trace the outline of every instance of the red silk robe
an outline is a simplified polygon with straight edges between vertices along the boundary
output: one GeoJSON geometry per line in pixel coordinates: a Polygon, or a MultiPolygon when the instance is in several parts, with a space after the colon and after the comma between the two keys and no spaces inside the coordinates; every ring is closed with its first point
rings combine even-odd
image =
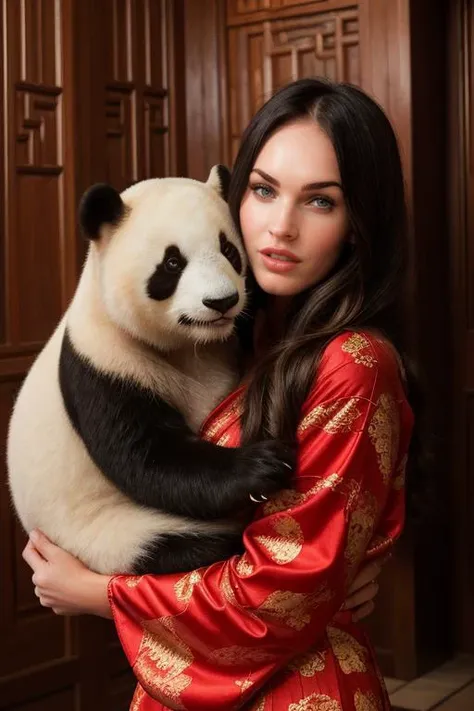
{"type": "MultiPolygon", "coordinates": [[[[305,403],[298,431],[300,450],[294,489],[283,491],[261,506],[253,522],[244,530],[245,553],[191,573],[160,576],[114,576],[109,584],[109,597],[121,642],[138,681],[130,711],[158,711],[166,708],[205,711],[240,709],[261,711],[386,711],[391,708],[369,643],[361,626],[352,623],[348,612],[339,612],[350,582],[361,562],[387,553],[402,530],[404,518],[404,471],[412,424],[412,412],[406,400],[398,363],[392,348],[369,333],[345,333],[331,342],[323,355],[317,378],[305,403]]],[[[201,435],[221,446],[236,446],[239,442],[239,419],[243,392],[242,387],[225,400],[206,420],[201,435]]]]}

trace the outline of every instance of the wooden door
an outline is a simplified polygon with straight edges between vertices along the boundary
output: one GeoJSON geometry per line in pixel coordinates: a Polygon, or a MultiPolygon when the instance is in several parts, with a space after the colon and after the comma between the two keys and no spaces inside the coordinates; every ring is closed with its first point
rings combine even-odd
{"type": "Polygon", "coordinates": [[[24,376],[34,358],[55,327],[74,290],[86,248],[76,230],[76,207],[82,191],[95,181],[108,181],[120,190],[137,179],[184,172],[185,142],[180,136],[182,125],[176,115],[183,112],[181,3],[168,0],[1,0],[0,31],[4,69],[0,99],[0,153],[4,158],[0,172],[0,439],[2,446],[0,470],[0,708],[33,711],[125,711],[129,706],[134,682],[111,622],[86,617],[64,619],[41,608],[33,593],[30,571],[20,556],[26,539],[11,510],[6,481],[4,447],[12,404],[24,376]]]}

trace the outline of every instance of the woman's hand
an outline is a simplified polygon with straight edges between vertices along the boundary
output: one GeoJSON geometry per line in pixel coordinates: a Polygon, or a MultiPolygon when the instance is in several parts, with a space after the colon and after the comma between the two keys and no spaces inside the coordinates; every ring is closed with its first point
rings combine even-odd
{"type": "Polygon", "coordinates": [[[347,610],[352,610],[352,618],[355,623],[370,615],[373,611],[375,607],[374,599],[378,593],[379,587],[377,579],[382,569],[383,565],[388,559],[388,557],[377,561],[373,561],[366,564],[360,569],[348,592],[348,596],[344,604],[342,609],[347,610]]]}
{"type": "Polygon", "coordinates": [[[107,587],[110,577],[92,572],[77,559],[51,542],[45,535],[37,531],[32,531],[28,542],[23,552],[22,556],[33,570],[32,580],[35,587],[35,594],[39,599],[42,606],[51,608],[56,614],[63,615],[92,614],[108,618],[113,618],[108,599],[107,587]]]}

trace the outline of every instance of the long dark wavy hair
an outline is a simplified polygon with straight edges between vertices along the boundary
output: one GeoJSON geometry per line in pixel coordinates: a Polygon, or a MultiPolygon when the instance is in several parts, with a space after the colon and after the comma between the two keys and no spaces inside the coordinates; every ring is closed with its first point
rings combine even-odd
{"type": "MultiPolygon", "coordinates": [[[[309,392],[322,352],[330,340],[345,330],[370,329],[380,333],[393,344],[403,359],[403,342],[399,308],[407,262],[407,216],[402,168],[396,137],[389,121],[379,105],[356,86],[315,78],[296,81],[279,90],[256,114],[244,133],[232,173],[229,189],[229,205],[236,224],[240,226],[239,215],[241,203],[248,186],[249,177],[258,155],[271,135],[285,124],[308,116],[313,118],[330,138],[336,153],[353,239],[346,244],[336,265],[324,280],[294,298],[285,327],[284,336],[254,367],[250,375],[242,421],[242,441],[247,442],[276,437],[294,445],[302,405],[309,392]]],[[[250,313],[239,325],[242,342],[248,350],[252,349],[253,323],[256,311],[265,305],[265,295],[249,273],[250,313]]],[[[405,362],[410,399],[411,366],[405,362]]]]}

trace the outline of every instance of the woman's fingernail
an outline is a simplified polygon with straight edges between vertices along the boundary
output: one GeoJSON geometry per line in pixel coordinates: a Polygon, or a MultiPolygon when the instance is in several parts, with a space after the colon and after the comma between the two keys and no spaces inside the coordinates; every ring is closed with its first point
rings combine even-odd
{"type": "Polygon", "coordinates": [[[39,538],[39,535],[37,531],[36,530],[32,530],[30,533],[30,538],[33,542],[37,542],[39,538]]]}

